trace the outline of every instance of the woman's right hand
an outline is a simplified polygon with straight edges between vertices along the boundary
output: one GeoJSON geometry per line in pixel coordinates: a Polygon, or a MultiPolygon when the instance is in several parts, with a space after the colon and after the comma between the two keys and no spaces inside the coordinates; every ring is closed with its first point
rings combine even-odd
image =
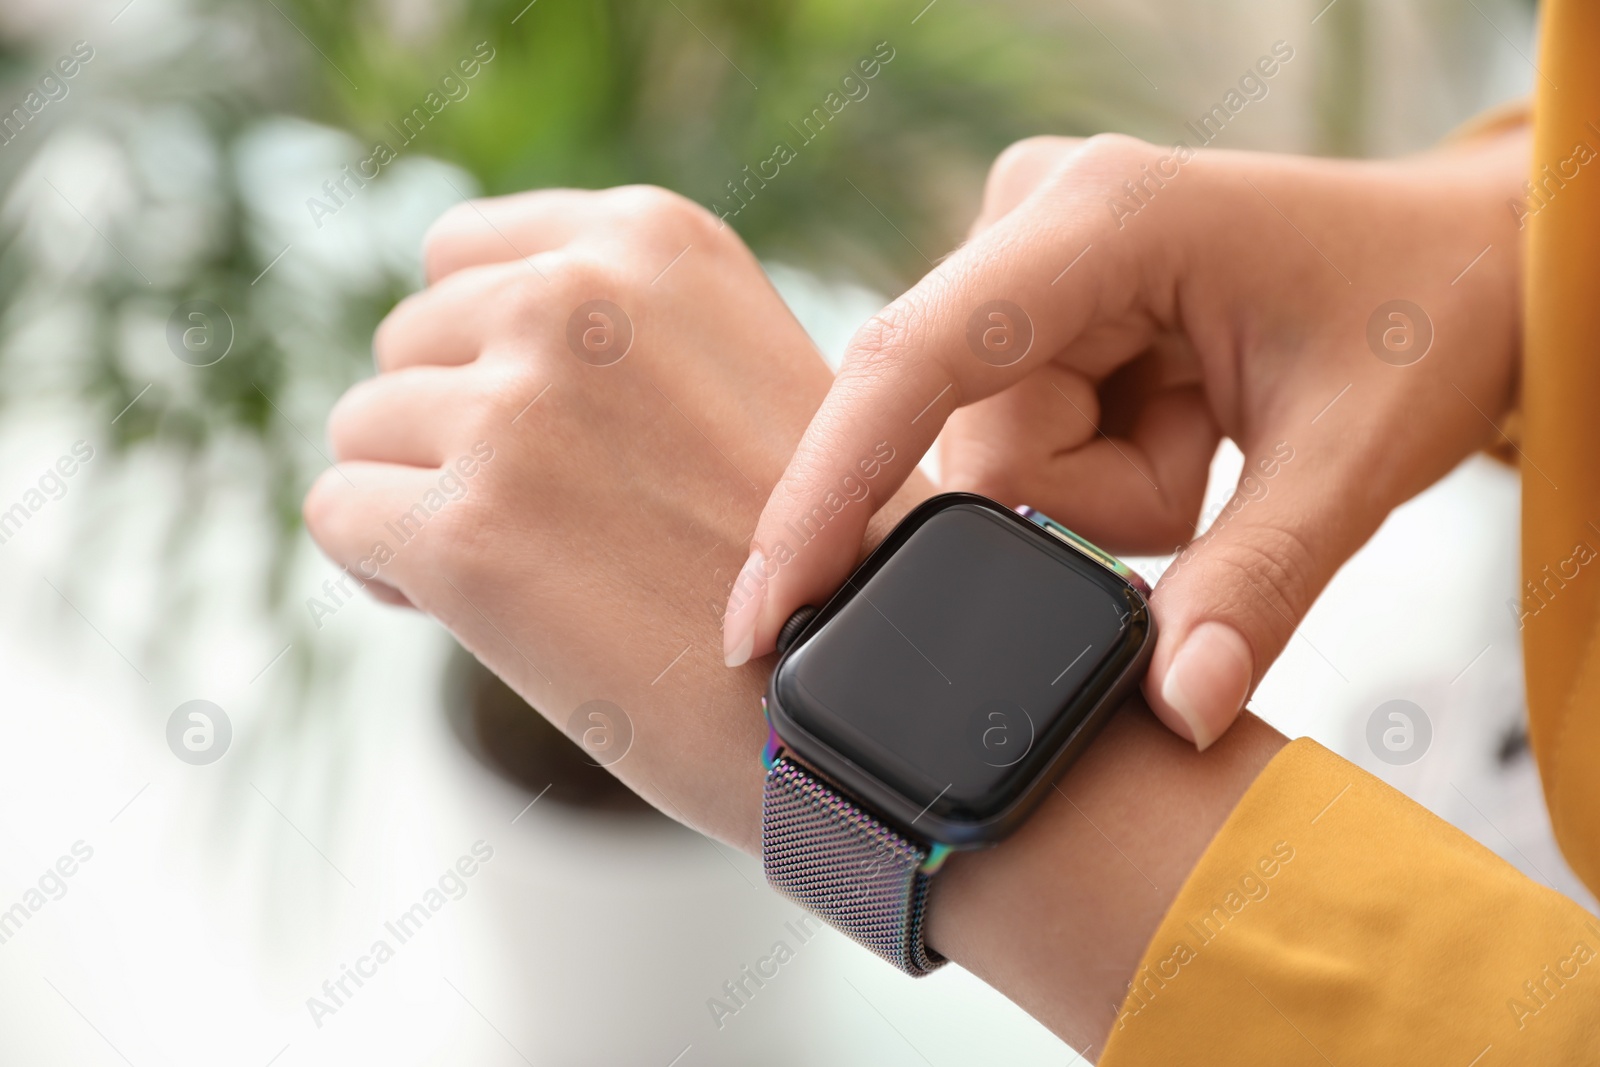
{"type": "MultiPolygon", "coordinates": [[[[1514,402],[1519,346],[1517,217],[1508,207],[1526,173],[1527,135],[1517,132],[1398,162],[1351,162],[1217,151],[1179,152],[1119,137],[1028,140],[1007,151],[994,167],[975,237],[865,326],[763,514],[752,543],[769,560],[864,450],[885,439],[902,455],[922,456],[946,422],[943,486],[1034,505],[1113,551],[1155,553],[1189,545],[1155,590],[1154,608],[1161,632],[1144,691],[1152,707],[1173,730],[1204,748],[1227,728],[1325,584],[1393,509],[1496,435],[1495,423],[1514,402]],[[1192,545],[1211,458],[1221,434],[1243,449],[1246,473],[1224,514],[1192,545]]],[[[822,602],[850,571],[870,507],[846,512],[772,574],[761,602],[730,605],[723,637],[730,664],[771,651],[777,630],[798,605],[822,602]]],[[[876,482],[872,505],[888,498],[893,482],[876,482]]]]}

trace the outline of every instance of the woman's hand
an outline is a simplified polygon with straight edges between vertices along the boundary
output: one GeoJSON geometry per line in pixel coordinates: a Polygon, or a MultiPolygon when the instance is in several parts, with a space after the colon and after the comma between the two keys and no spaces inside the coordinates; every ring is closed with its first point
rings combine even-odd
{"type": "MultiPolygon", "coordinates": [[[[1159,583],[1153,604],[1162,633],[1144,689],[1151,706],[1175,731],[1205,748],[1228,726],[1328,580],[1393,509],[1497,434],[1493,423],[1511,406],[1517,374],[1519,239],[1508,199],[1518,196],[1526,164],[1526,135],[1513,134],[1401,162],[1360,163],[1225,152],[1174,151],[1122,138],[1038,139],[1013,146],[994,166],[975,238],[862,328],[831,391],[764,512],[752,546],[767,561],[868,443],[886,439],[898,454],[920,458],[949,419],[942,459],[945,488],[980,491],[1010,504],[1030,503],[1116,552],[1168,553],[1194,538],[1210,460],[1221,434],[1239,443],[1246,465],[1234,499],[1159,583]]],[[[724,630],[729,664],[771,651],[777,629],[799,604],[822,602],[849,572],[869,506],[842,516],[770,574],[762,597],[732,600],[724,630]]],[[[886,498],[909,463],[872,485],[873,503],[886,498]]]]}
{"type": "MultiPolygon", "coordinates": [[[[752,852],[758,828],[763,671],[729,672],[722,667],[719,612],[760,510],[832,379],[828,369],[738,237],[700,208],[663,190],[634,187],[603,192],[545,191],[461,205],[435,225],[425,245],[430,287],[404,301],[383,321],[374,343],[380,375],[354,387],[333,410],[328,429],[339,463],[314,485],[305,503],[306,525],[330,556],[391,600],[404,600],[444,621],[466,647],[571,736],[609,745],[597,758],[616,758],[625,723],[606,708],[598,720],[576,711],[589,700],[609,700],[631,721],[631,749],[610,769],[668,814],[752,852]]],[[[931,491],[919,478],[906,487],[907,504],[931,491]]]]}
{"type": "MultiPolygon", "coordinates": [[[[719,641],[720,608],[766,498],[829,387],[829,372],[741,242],[697,207],[656,189],[539,192],[461,206],[436,225],[426,245],[430,288],[400,304],[380,328],[375,345],[381,375],[352,389],[332,413],[329,430],[340,462],[314,485],[304,506],[308,527],[327,553],[382,593],[436,615],[481,660],[603,762],[624,751],[618,731],[631,725],[631,743],[609,769],[671,816],[753,854],[759,843],[764,666],[726,670],[719,641]],[[590,700],[608,700],[625,714],[587,718],[590,700]]],[[[985,979],[1079,1048],[1099,1045],[1150,937],[1199,855],[1283,739],[1253,720],[1204,758],[1154,723],[1134,701],[1112,722],[1018,834],[997,847],[950,859],[929,908],[932,944],[985,979]]],[[[912,458],[871,444],[834,487],[838,524],[890,479],[905,484],[857,541],[857,555],[932,488],[911,470],[912,458]]]]}

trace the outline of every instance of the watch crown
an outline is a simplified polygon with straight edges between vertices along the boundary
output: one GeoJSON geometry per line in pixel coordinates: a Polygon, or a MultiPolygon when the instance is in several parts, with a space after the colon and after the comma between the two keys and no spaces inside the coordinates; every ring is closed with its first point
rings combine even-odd
{"type": "Polygon", "coordinates": [[[785,654],[798,635],[818,613],[818,608],[805,604],[793,613],[780,630],[776,640],[776,649],[779,655],[785,654]]]}

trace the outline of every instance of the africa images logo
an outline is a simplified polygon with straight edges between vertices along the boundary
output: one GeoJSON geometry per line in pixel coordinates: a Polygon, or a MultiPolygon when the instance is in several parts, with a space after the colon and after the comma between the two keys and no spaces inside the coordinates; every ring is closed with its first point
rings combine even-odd
{"type": "Polygon", "coordinates": [[[494,856],[494,848],[481,838],[470,846],[469,854],[463,854],[426,889],[418,900],[394,919],[383,923],[384,936],[377,937],[365,953],[356,958],[353,965],[341,962],[338,974],[324,981],[319,995],[307,997],[306,1006],[315,1028],[321,1029],[329,1016],[337,1014],[364,986],[366,981],[378,977],[380,968],[396,956],[398,949],[416,937],[449,903],[461,900],[468,892],[469,882],[494,856]]]}
{"type": "Polygon", "coordinates": [[[715,201],[708,206],[724,222],[742,212],[769,183],[779,177],[783,168],[799,157],[799,149],[810,144],[853,103],[864,101],[871,91],[870,83],[896,56],[896,51],[886,39],[877,44],[872,55],[859,60],[851,71],[841,77],[838,90],[828,92],[821,102],[801,118],[798,125],[791,120],[788,124],[797,136],[797,144],[782,140],[776,142],[769,157],[756,163],[754,170],[748,164],[742,169],[742,178],[727,180],[728,197],[736,206],[729,208],[715,201]]]}
{"type": "Polygon", "coordinates": [[[169,717],[166,729],[166,738],[170,749],[177,758],[188,764],[202,766],[218,761],[226,752],[231,744],[232,730],[229,718],[220,706],[205,700],[191,700],[177,707],[169,717]]]}

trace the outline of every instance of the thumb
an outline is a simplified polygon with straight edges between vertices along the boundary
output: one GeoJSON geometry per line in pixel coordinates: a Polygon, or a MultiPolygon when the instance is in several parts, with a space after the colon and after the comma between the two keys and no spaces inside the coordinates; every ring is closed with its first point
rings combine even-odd
{"type": "Polygon", "coordinates": [[[1160,579],[1151,602],[1160,636],[1143,686],[1148,703],[1164,723],[1203,751],[1232,724],[1263,675],[1289,642],[1310,607],[1335,572],[1369,536],[1382,516],[1367,516],[1354,505],[1362,494],[1342,492],[1327,484],[1329,472],[1320,465],[1315,475],[1289,442],[1281,441],[1248,454],[1237,489],[1203,533],[1183,549],[1160,579]]]}

